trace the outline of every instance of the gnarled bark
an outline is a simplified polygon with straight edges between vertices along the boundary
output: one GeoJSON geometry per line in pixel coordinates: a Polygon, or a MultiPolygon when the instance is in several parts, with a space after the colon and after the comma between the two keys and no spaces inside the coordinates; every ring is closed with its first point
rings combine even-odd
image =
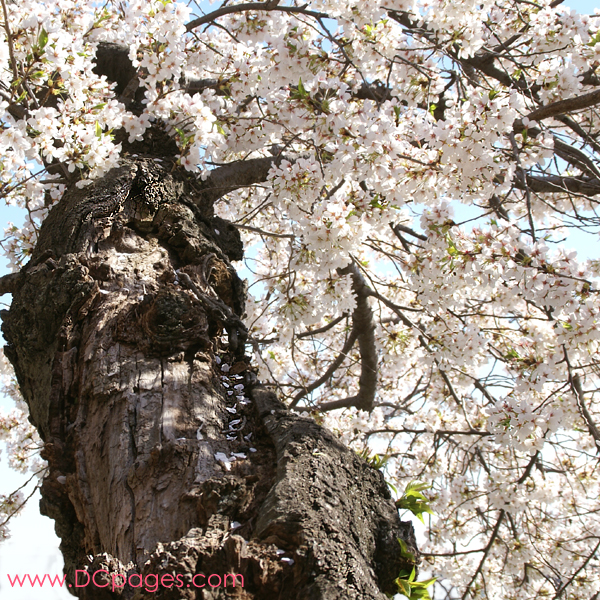
{"type": "Polygon", "coordinates": [[[257,383],[244,352],[244,288],[230,262],[242,258],[242,245],[235,229],[189,195],[186,181],[168,173],[152,159],[123,160],[122,166],[88,188],[70,190],[44,223],[31,261],[11,285],[14,292],[11,309],[3,316],[7,355],[13,363],[34,424],[40,431],[50,469],[42,488],[42,511],[55,519],[69,583],[75,584],[75,570],[106,570],[110,574],[179,575],[171,587],[110,589],[91,585],[70,589],[81,598],[138,598],[377,599],[395,590],[394,578],[406,566],[397,537],[416,552],[412,527],[399,519],[382,476],[313,421],[288,412],[271,391],[257,383]],[[194,587],[191,579],[198,573],[238,573],[244,577],[244,587],[194,587]]]}

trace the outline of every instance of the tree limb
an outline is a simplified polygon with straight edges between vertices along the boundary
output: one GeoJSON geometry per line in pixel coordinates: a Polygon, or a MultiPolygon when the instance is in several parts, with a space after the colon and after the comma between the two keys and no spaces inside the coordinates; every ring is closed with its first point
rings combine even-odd
{"type": "MultiPolygon", "coordinates": [[[[577,193],[592,196],[600,194],[600,180],[589,178],[565,177],[554,175],[548,175],[543,177],[537,176],[527,175],[526,180],[527,185],[531,191],[538,193],[577,193]]],[[[523,190],[525,189],[525,184],[520,173],[517,173],[514,183],[517,188],[523,190]]]]}
{"type": "Polygon", "coordinates": [[[587,132],[576,122],[566,116],[560,116],[556,119],[568,126],[573,132],[577,134],[588,144],[592,147],[595,152],[600,152],[600,146],[592,136],[587,132]]]}
{"type": "Polygon", "coordinates": [[[267,236],[276,238],[289,239],[295,239],[296,236],[293,234],[281,234],[269,232],[256,227],[235,223],[231,223],[235,228],[253,232],[258,234],[262,236],[267,236]]]}
{"type": "MultiPolygon", "coordinates": [[[[129,47],[110,42],[99,42],[96,51],[94,74],[107,76],[108,81],[116,84],[115,90],[117,95],[126,101],[133,99],[137,86],[131,84],[138,78],[138,70],[133,66],[129,57],[129,47]]],[[[225,95],[224,88],[227,84],[215,79],[192,79],[180,82],[182,88],[189,94],[200,93],[207,89],[214,89],[218,95],[225,95]]]]}
{"type": "Polygon", "coordinates": [[[484,550],[484,554],[474,574],[469,583],[466,587],[461,599],[462,600],[466,600],[471,587],[480,573],[496,538],[498,535],[500,527],[505,515],[505,511],[500,509],[499,515],[487,545],[484,550]]]}
{"type": "Polygon", "coordinates": [[[586,406],[584,392],[581,385],[581,381],[579,375],[577,374],[571,378],[572,384],[575,391],[581,413],[586,423],[589,432],[595,442],[597,451],[600,453],[600,431],[594,421],[586,406]]]}
{"type": "Polygon", "coordinates": [[[276,2],[269,1],[265,2],[254,2],[228,6],[224,6],[208,14],[191,21],[185,26],[188,32],[201,25],[210,23],[222,16],[229,14],[240,13],[253,10],[266,12],[276,10],[282,12],[300,14],[317,18],[328,18],[328,14],[305,9],[307,5],[298,7],[290,6],[281,6],[276,2]]]}
{"type": "Polygon", "coordinates": [[[391,226],[394,233],[397,235],[399,231],[406,233],[418,239],[423,241],[427,241],[427,237],[424,235],[419,233],[408,227],[401,224],[395,224],[391,226]]]}
{"type": "Polygon", "coordinates": [[[19,273],[12,273],[0,277],[0,295],[6,294],[10,293],[11,294],[15,292],[18,286],[19,281],[21,274],[19,273]]]}
{"type": "Polygon", "coordinates": [[[227,194],[240,188],[248,186],[266,181],[268,173],[272,166],[280,163],[285,157],[279,155],[238,161],[223,165],[212,170],[206,180],[202,182],[200,187],[202,200],[212,203],[227,194]]]}
{"type": "Polygon", "coordinates": [[[600,178],[600,172],[593,161],[580,149],[570,145],[555,137],[554,140],[554,147],[557,154],[566,161],[581,169],[583,171],[587,171],[591,177],[600,178]]]}
{"type": "Polygon", "coordinates": [[[331,321],[325,325],[319,328],[311,330],[307,330],[296,335],[295,338],[299,339],[323,333],[329,330],[337,324],[343,320],[348,317],[348,313],[344,312],[344,313],[331,321]]]}
{"type": "MultiPolygon", "coordinates": [[[[575,578],[589,563],[595,555],[600,548],[600,541],[599,541],[593,551],[589,554],[587,558],[573,574],[569,580],[558,589],[553,599],[554,600],[558,600],[563,594],[566,589],[571,585],[575,578]]],[[[598,595],[596,593],[596,598],[598,595]]]]}
{"type": "Polygon", "coordinates": [[[317,408],[322,412],[353,406],[361,410],[371,411],[374,406],[374,402],[377,386],[377,353],[375,341],[375,326],[373,314],[368,301],[370,290],[356,264],[352,263],[346,267],[337,271],[341,275],[351,274],[353,289],[356,295],[356,307],[353,312],[352,318],[353,324],[352,330],[340,353],[327,370],[321,377],[296,395],[290,404],[290,408],[296,407],[299,400],[325,383],[341,365],[356,341],[358,341],[361,363],[361,374],[359,380],[359,390],[357,394],[346,398],[319,404],[317,408]]]}
{"type": "Polygon", "coordinates": [[[332,363],[325,373],[321,377],[305,388],[295,396],[288,408],[294,408],[301,399],[325,383],[341,365],[352,348],[358,337],[358,334],[355,328],[353,328],[344,345],[340,353],[332,363]]]}
{"type": "Polygon", "coordinates": [[[361,410],[372,411],[377,387],[377,353],[375,339],[375,326],[373,314],[368,299],[370,290],[355,263],[352,263],[343,269],[338,269],[339,274],[351,274],[353,283],[353,289],[356,294],[356,300],[357,304],[352,316],[353,326],[359,333],[358,342],[361,359],[361,373],[359,381],[359,390],[356,396],[347,399],[348,401],[352,400],[352,405],[361,410]]]}
{"type": "Polygon", "coordinates": [[[563,115],[577,110],[581,110],[595,105],[600,103],[600,89],[595,91],[579,96],[555,102],[539,108],[529,113],[526,117],[531,121],[540,121],[552,117],[563,115]]]}
{"type": "Polygon", "coordinates": [[[486,431],[474,430],[440,430],[418,429],[412,429],[408,428],[396,429],[387,428],[385,429],[369,430],[368,436],[388,433],[391,434],[400,434],[404,433],[417,434],[432,434],[435,436],[442,436],[461,435],[470,436],[472,435],[484,437],[495,435],[496,434],[486,431]]]}
{"type": "Polygon", "coordinates": [[[13,73],[14,81],[18,81],[20,77],[14,53],[14,46],[13,42],[12,35],[9,24],[8,12],[5,0],[1,0],[2,7],[4,19],[4,25],[5,33],[7,38],[9,53],[10,62],[13,73]]]}
{"type": "Polygon", "coordinates": [[[521,476],[516,482],[519,485],[524,483],[530,475],[533,468],[537,462],[539,457],[539,451],[536,451],[534,455],[531,458],[524,472],[521,476]]]}

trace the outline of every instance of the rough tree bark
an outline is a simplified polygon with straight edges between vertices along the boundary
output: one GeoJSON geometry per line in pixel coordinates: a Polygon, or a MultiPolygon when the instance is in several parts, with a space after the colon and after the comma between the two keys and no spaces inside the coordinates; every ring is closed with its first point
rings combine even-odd
{"type": "Polygon", "coordinates": [[[49,469],[42,487],[41,511],[55,520],[68,580],[73,585],[76,569],[132,574],[180,575],[185,585],[148,592],[146,587],[100,588],[91,585],[70,590],[85,599],[126,598],[362,599],[380,599],[395,591],[394,579],[406,565],[397,537],[417,555],[411,524],[401,522],[382,476],[313,421],[288,412],[269,389],[257,383],[244,352],[244,288],[230,261],[242,259],[242,245],[234,226],[214,216],[208,193],[151,157],[124,158],[120,167],[83,191],[72,187],[45,221],[31,259],[14,283],[12,306],[2,317],[7,350],[35,425],[40,432],[49,469]],[[187,587],[197,573],[242,573],[245,585],[210,588],[187,587]],[[240,455],[233,463],[214,458],[234,452],[240,455]],[[251,401],[236,399],[240,383],[251,401]],[[231,366],[226,378],[223,363],[231,366]]]}

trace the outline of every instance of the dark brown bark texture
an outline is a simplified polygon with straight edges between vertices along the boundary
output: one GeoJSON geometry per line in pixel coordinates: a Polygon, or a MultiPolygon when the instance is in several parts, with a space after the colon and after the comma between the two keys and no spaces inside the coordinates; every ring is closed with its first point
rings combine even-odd
{"type": "Polygon", "coordinates": [[[382,476],[313,421],[288,411],[268,388],[258,383],[244,352],[244,288],[230,261],[242,259],[242,246],[234,226],[213,216],[212,205],[195,194],[186,177],[150,158],[123,159],[121,166],[86,189],[71,188],[46,219],[30,262],[20,273],[10,310],[2,313],[6,352],[14,367],[33,422],[40,432],[49,469],[42,487],[41,511],[55,520],[70,584],[78,568],[128,574],[179,575],[183,587],[129,587],[113,591],[91,585],[70,590],[84,599],[125,598],[180,599],[380,599],[396,591],[393,581],[405,564],[397,537],[417,553],[411,524],[401,522],[382,476]],[[195,574],[242,573],[245,587],[237,586],[196,588],[191,582],[195,574]],[[215,459],[218,452],[230,457],[232,452],[239,453],[234,463],[215,459]],[[250,402],[237,397],[241,383],[250,402]]]}

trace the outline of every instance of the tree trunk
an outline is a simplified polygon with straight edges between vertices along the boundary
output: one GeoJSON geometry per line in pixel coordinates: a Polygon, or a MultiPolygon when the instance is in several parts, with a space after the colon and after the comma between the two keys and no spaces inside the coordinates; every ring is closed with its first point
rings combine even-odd
{"type": "MultiPolygon", "coordinates": [[[[244,351],[244,287],[229,261],[242,259],[242,246],[236,228],[212,215],[212,205],[195,200],[188,181],[163,169],[154,159],[127,160],[101,180],[82,190],[72,187],[44,223],[32,259],[19,276],[10,310],[3,313],[6,353],[13,364],[31,416],[42,437],[49,470],[42,487],[41,511],[55,520],[71,591],[81,598],[133,598],[373,599],[395,592],[394,580],[401,569],[409,567],[396,538],[402,538],[416,555],[412,525],[401,522],[382,476],[311,420],[288,412],[271,391],[257,383],[244,351]],[[105,587],[76,587],[76,569],[106,570],[94,580],[105,587]],[[236,573],[244,577],[213,588],[202,575],[236,573]],[[130,585],[112,590],[111,577],[118,572],[128,576],[130,585]],[[154,575],[180,576],[165,580],[153,591],[154,575]]],[[[85,575],[78,573],[77,585],[85,583],[85,575]]]]}

